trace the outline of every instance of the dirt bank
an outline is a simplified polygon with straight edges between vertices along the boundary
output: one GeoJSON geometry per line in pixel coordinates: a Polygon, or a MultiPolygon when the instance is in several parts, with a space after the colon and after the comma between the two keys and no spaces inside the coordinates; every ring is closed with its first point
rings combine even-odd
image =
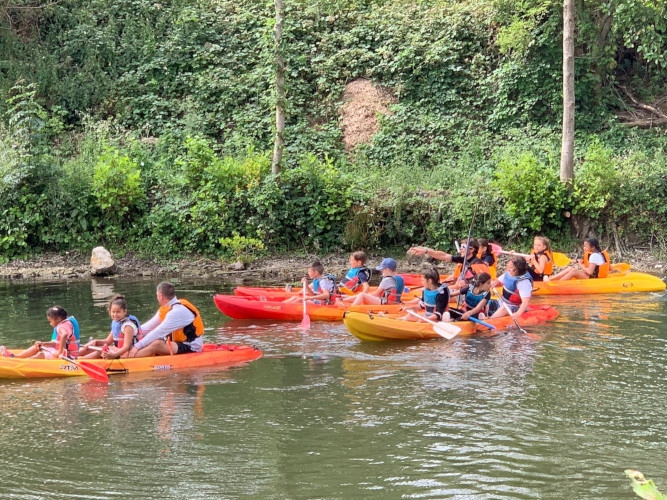
{"type": "MultiPolygon", "coordinates": [[[[218,279],[234,281],[245,278],[296,281],[302,277],[308,264],[315,256],[305,257],[283,256],[260,259],[249,265],[246,270],[229,270],[230,263],[209,259],[196,257],[164,263],[159,263],[131,256],[115,259],[118,267],[117,277],[169,277],[178,276],[186,278],[218,279]]],[[[27,260],[16,260],[0,266],[0,279],[9,280],[40,279],[86,279],[91,277],[89,256],[73,252],[64,254],[47,254],[27,260]]],[[[635,250],[619,259],[612,254],[613,262],[629,262],[635,271],[651,273],[663,277],[667,272],[667,262],[658,259],[650,252],[643,250],[635,250]]],[[[330,255],[320,258],[327,271],[339,277],[348,269],[348,255],[330,255]]],[[[425,266],[430,265],[422,257],[397,257],[399,272],[418,273],[425,266]]],[[[373,267],[381,261],[382,255],[369,255],[368,267],[373,267]]],[[[437,263],[444,274],[450,272],[454,266],[447,263],[437,263]]],[[[500,269],[504,269],[505,259],[501,259],[500,269]]]]}

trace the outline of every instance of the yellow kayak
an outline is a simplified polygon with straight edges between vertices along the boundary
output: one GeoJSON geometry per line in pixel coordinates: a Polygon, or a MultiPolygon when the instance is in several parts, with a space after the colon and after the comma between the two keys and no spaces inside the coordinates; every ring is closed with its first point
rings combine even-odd
{"type": "Polygon", "coordinates": [[[636,272],[625,272],[623,273],[612,273],[607,278],[585,279],[578,279],[563,281],[534,282],[533,289],[533,295],[566,295],[589,294],[607,294],[662,291],[666,288],[665,282],[661,279],[655,276],[649,274],[636,272]]]}
{"type": "MultiPolygon", "coordinates": [[[[158,356],[139,358],[125,358],[112,360],[98,359],[78,359],[102,368],[109,374],[145,371],[168,371],[176,369],[201,367],[225,364],[229,365],[253,360],[262,356],[262,352],[253,347],[240,345],[225,345],[205,344],[202,353],[192,353],[169,356],[158,356]]],[[[51,360],[41,359],[4,357],[0,356],[0,378],[35,378],[81,376],[87,375],[78,366],[62,359],[51,360]]],[[[16,354],[22,351],[16,349],[9,352],[16,354]]]]}

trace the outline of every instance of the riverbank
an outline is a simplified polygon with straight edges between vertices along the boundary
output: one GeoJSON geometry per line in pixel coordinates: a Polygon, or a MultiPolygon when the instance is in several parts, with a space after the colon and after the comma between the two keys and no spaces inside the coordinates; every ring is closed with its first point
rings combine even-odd
{"type": "MultiPolygon", "coordinates": [[[[231,263],[218,260],[196,257],[160,263],[134,256],[128,256],[116,259],[118,270],[116,276],[125,278],[132,277],[171,277],[178,276],[186,278],[218,279],[233,281],[245,279],[259,279],[297,281],[304,275],[308,263],[315,259],[315,256],[299,257],[285,255],[259,259],[249,265],[243,270],[230,269],[231,263]]],[[[90,257],[76,252],[69,252],[65,254],[46,254],[26,260],[15,260],[0,266],[0,279],[7,280],[46,279],[86,279],[91,277],[90,266],[90,257]]],[[[633,270],[663,276],[667,273],[667,261],[659,259],[649,251],[637,249],[627,253],[620,259],[611,254],[613,262],[629,262],[632,266],[633,270]]],[[[327,272],[340,276],[344,274],[348,267],[348,256],[345,254],[324,256],[320,258],[327,272]]],[[[429,263],[421,257],[397,258],[399,272],[410,273],[418,273],[429,263]]],[[[454,265],[440,262],[437,266],[444,274],[453,270],[454,265]]],[[[369,267],[373,267],[382,260],[382,255],[371,255],[369,257],[369,267]]],[[[504,268],[505,257],[502,257],[500,268],[504,268]]]]}

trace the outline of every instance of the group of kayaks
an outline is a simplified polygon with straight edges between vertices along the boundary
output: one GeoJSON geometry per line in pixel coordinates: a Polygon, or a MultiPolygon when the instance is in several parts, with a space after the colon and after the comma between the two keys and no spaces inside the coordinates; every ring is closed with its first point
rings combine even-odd
{"type": "MultiPolygon", "coordinates": [[[[399,320],[405,313],[403,304],[385,305],[363,305],[355,306],[339,304],[324,305],[308,301],[304,307],[303,302],[284,301],[289,298],[300,295],[302,291],[297,288],[289,292],[278,288],[237,287],[232,295],[217,294],[212,298],[219,310],[230,318],[302,321],[306,314],[312,321],[341,321],[354,336],[363,341],[423,340],[441,338],[442,334],[431,323],[399,320]]],[[[142,358],[100,359],[81,361],[0,357],[0,378],[21,378],[62,377],[91,375],[91,371],[106,374],[148,371],[162,371],[218,365],[232,365],[254,360],[262,356],[262,352],[251,346],[206,344],[202,352],[169,356],[159,356],[142,358]]],[[[632,272],[628,269],[599,279],[540,282],[534,284],[534,295],[613,294],[620,293],[661,291],[665,289],[665,282],[659,278],[645,273],[632,272]]],[[[554,320],[558,315],[557,309],[548,306],[532,305],[516,322],[509,316],[486,320],[482,323],[467,321],[447,323],[457,328],[458,335],[470,335],[492,328],[500,330],[515,326],[523,327],[554,320]]],[[[414,288],[403,293],[404,300],[421,295],[421,289],[414,288]]],[[[418,275],[402,275],[406,283],[414,287],[417,283],[418,275]]]]}
{"type": "MultiPolygon", "coordinates": [[[[351,306],[338,303],[330,305],[318,304],[308,301],[305,307],[305,313],[313,321],[341,321],[353,335],[363,341],[412,340],[432,339],[442,337],[430,323],[399,320],[399,316],[405,316],[404,304],[351,306]]],[[[300,321],[304,317],[304,303],[284,300],[302,294],[299,288],[289,292],[278,288],[237,287],[232,295],[216,294],[213,301],[222,313],[235,319],[262,319],[300,321]]],[[[603,294],[660,291],[666,288],[665,282],[659,278],[648,274],[630,271],[628,265],[622,272],[610,273],[606,278],[561,281],[535,282],[533,295],[545,295],[603,294]]],[[[461,321],[450,323],[460,329],[458,335],[470,335],[492,328],[500,330],[517,326],[522,327],[555,320],[558,315],[557,309],[548,306],[532,305],[516,322],[510,317],[486,319],[483,324],[469,321],[461,321]]],[[[412,287],[419,285],[420,275],[401,275],[406,283],[412,287]]],[[[421,295],[421,288],[414,288],[403,293],[403,299],[407,300],[421,295]]]]}

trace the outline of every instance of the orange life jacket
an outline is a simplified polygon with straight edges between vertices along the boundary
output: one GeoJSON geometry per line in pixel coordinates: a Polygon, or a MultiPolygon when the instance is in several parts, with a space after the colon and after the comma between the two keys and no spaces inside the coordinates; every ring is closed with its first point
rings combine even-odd
{"type": "MultiPolygon", "coordinates": [[[[605,263],[600,265],[596,265],[596,268],[591,278],[605,278],[608,276],[610,268],[610,257],[607,251],[601,251],[600,253],[602,254],[605,260],[605,263]]],[[[583,259],[583,263],[586,268],[589,264],[589,258],[592,253],[590,252],[585,252],[583,259]]]]}
{"type": "MultiPolygon", "coordinates": [[[[493,258],[493,263],[491,264],[487,264],[489,268],[489,271],[487,271],[490,275],[492,279],[496,279],[497,275],[497,266],[498,258],[497,254],[496,254],[492,252],[488,254],[485,255],[491,255],[493,258]]],[[[484,255],[481,254],[481,251],[482,250],[478,251],[477,258],[481,260],[482,259],[484,255]]]]}
{"type": "Polygon", "coordinates": [[[180,304],[186,308],[195,315],[193,322],[186,326],[173,332],[172,333],[172,341],[177,342],[192,342],[204,333],[204,325],[200,314],[197,308],[188,301],[184,299],[178,299],[178,301],[171,305],[161,306],[159,309],[159,316],[161,321],[164,321],[167,314],[172,308],[173,305],[180,304]]]}
{"type": "Polygon", "coordinates": [[[548,251],[540,252],[539,254],[535,254],[535,252],[531,252],[531,256],[535,256],[535,260],[538,261],[540,255],[545,255],[548,259],[546,264],[544,265],[544,269],[542,273],[535,273],[544,276],[550,276],[553,272],[553,256],[552,252],[548,251]]]}
{"type": "MultiPolygon", "coordinates": [[[[466,275],[471,272],[472,276],[464,277],[464,279],[469,280],[476,275],[484,272],[490,274],[490,269],[488,265],[477,258],[474,258],[467,264],[468,268],[466,275]]],[[[456,268],[453,275],[456,279],[460,276],[463,264],[459,263],[456,268]]]]}

